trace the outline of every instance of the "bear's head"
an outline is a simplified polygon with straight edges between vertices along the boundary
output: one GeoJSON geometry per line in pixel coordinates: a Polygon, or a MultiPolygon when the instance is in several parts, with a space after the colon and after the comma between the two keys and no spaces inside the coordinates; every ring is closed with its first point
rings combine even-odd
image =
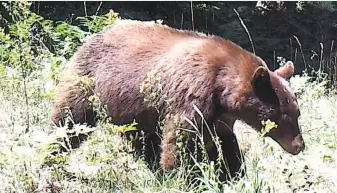
{"type": "Polygon", "coordinates": [[[283,66],[273,72],[268,69],[261,59],[262,64],[255,70],[251,79],[251,92],[246,99],[246,103],[241,107],[241,112],[243,120],[258,130],[262,129],[262,121],[270,120],[276,123],[277,126],[269,131],[266,135],[275,140],[283,149],[292,154],[295,155],[302,151],[305,147],[305,144],[301,134],[300,128],[298,123],[298,119],[300,115],[300,110],[295,96],[289,87],[288,80],[294,72],[294,66],[292,62],[288,62],[283,66]]]}

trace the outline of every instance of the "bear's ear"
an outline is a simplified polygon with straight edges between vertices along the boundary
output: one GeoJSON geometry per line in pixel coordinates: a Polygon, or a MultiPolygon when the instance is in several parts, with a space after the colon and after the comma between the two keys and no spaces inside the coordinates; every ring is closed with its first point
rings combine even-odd
{"type": "Polygon", "coordinates": [[[277,104],[278,102],[278,98],[272,86],[270,79],[270,75],[268,69],[265,67],[261,66],[256,69],[252,78],[252,85],[254,93],[258,99],[259,98],[262,102],[269,102],[267,103],[277,104]]]}
{"type": "Polygon", "coordinates": [[[293,62],[289,61],[285,64],[286,65],[279,67],[276,71],[275,69],[275,73],[284,78],[284,79],[288,79],[293,75],[294,71],[294,66],[293,62]]]}
{"type": "Polygon", "coordinates": [[[259,66],[255,71],[252,79],[252,83],[253,87],[254,87],[261,84],[270,82],[270,78],[269,73],[267,68],[263,66],[259,66]]]}

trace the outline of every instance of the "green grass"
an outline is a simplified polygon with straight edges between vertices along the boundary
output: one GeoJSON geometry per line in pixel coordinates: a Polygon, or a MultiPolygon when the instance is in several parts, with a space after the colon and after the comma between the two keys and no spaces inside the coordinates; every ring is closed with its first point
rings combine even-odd
{"type": "MultiPolygon", "coordinates": [[[[95,128],[76,125],[74,130],[84,133],[94,131],[80,148],[54,156],[51,153],[58,149],[58,145],[64,145],[63,137],[67,135],[65,128],[57,128],[51,124],[50,116],[53,94],[53,90],[58,78],[59,72],[85,36],[89,34],[82,31],[77,27],[63,23],[53,26],[51,22],[29,12],[27,8],[11,5],[12,14],[19,20],[9,25],[11,37],[0,28],[0,192],[146,192],[298,192],[334,192],[337,188],[337,131],[337,95],[333,92],[326,92],[323,80],[308,82],[309,76],[295,77],[291,78],[291,86],[298,96],[301,112],[300,123],[307,149],[296,157],[284,152],[278,144],[269,138],[263,138],[251,128],[240,121],[236,121],[234,130],[237,136],[246,161],[247,175],[240,179],[224,185],[224,190],[219,190],[217,178],[214,172],[213,163],[196,163],[195,167],[202,168],[202,176],[198,178],[202,183],[198,185],[188,183],[186,165],[184,164],[164,174],[150,171],[142,160],[134,157],[129,143],[121,138],[117,133],[126,128],[108,124],[101,124],[95,128]],[[31,34],[31,25],[38,19],[41,23],[45,31],[38,36],[31,34]],[[53,40],[51,45],[42,37],[47,37],[53,40]],[[56,51],[52,52],[48,48],[53,46],[56,51]],[[35,54],[30,52],[33,48],[35,54]]],[[[117,14],[110,12],[105,17],[82,18],[82,24],[89,27],[92,32],[100,31],[106,24],[114,23],[117,14]]]]}
{"type": "MultiPolygon", "coordinates": [[[[136,160],[132,154],[131,146],[117,134],[118,127],[110,124],[102,124],[95,128],[93,133],[81,147],[70,152],[53,156],[49,154],[56,149],[52,144],[56,142],[63,144],[61,139],[66,133],[65,128],[57,128],[52,125],[49,118],[49,113],[51,109],[51,97],[34,98],[34,90],[38,88],[43,89],[49,79],[45,72],[41,71],[36,74],[37,79],[27,79],[29,102],[30,125],[29,132],[25,134],[26,126],[26,109],[21,84],[17,92],[10,92],[11,79],[9,77],[7,86],[2,88],[0,92],[0,184],[0,192],[190,192],[202,191],[211,192],[220,192],[217,186],[212,166],[200,163],[205,175],[199,179],[204,182],[199,186],[187,183],[185,170],[182,170],[183,165],[164,175],[149,170],[141,159],[136,160]]],[[[337,166],[336,162],[337,134],[337,97],[332,93],[325,93],[323,85],[319,82],[307,82],[308,76],[291,78],[291,85],[298,96],[302,114],[300,118],[300,124],[307,147],[304,152],[296,156],[286,153],[271,138],[262,138],[251,128],[238,120],[235,125],[235,131],[237,135],[246,160],[247,170],[247,175],[237,181],[233,181],[224,187],[224,192],[334,192],[337,187],[337,166]]],[[[77,125],[76,129],[86,132],[87,127],[77,125]]],[[[41,89],[40,93],[48,92],[41,89]]]]}

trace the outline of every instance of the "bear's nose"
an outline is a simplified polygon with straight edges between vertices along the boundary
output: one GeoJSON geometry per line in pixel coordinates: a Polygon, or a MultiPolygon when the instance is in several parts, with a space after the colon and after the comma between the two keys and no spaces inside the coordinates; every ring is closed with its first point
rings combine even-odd
{"type": "Polygon", "coordinates": [[[297,135],[294,139],[292,143],[293,143],[293,148],[295,149],[294,154],[295,155],[299,153],[305,149],[305,144],[303,139],[301,135],[297,135]]]}

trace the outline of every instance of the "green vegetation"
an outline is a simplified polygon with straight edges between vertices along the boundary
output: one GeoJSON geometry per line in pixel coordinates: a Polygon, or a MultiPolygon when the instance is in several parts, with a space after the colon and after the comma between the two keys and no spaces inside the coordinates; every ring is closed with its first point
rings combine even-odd
{"type": "MultiPolygon", "coordinates": [[[[271,138],[264,138],[243,123],[237,121],[235,128],[247,165],[247,175],[243,178],[225,185],[223,190],[219,189],[213,163],[196,163],[195,166],[201,168],[203,172],[199,179],[202,185],[188,184],[186,166],[183,164],[171,172],[163,174],[149,170],[142,159],[137,160],[132,156],[130,144],[121,138],[118,133],[133,129],[133,125],[120,126],[104,123],[95,128],[76,125],[75,130],[79,133],[93,132],[79,149],[72,150],[68,153],[54,155],[51,153],[58,149],[58,145],[64,145],[63,139],[66,135],[66,128],[57,128],[52,125],[49,116],[54,93],[53,90],[58,80],[59,73],[84,39],[88,36],[103,29],[103,27],[114,22],[119,14],[110,11],[107,15],[80,18],[81,27],[86,27],[90,32],[84,31],[79,27],[63,22],[54,23],[28,11],[29,3],[3,3],[13,21],[9,22],[0,16],[0,21],[9,25],[8,33],[0,27],[0,167],[0,192],[202,192],[306,192],[335,192],[337,185],[337,96],[335,92],[326,89],[327,81],[319,71],[319,79],[313,79],[307,75],[293,77],[290,82],[293,89],[297,94],[301,109],[300,123],[307,148],[304,152],[296,156],[288,155],[271,138]]],[[[266,122],[266,130],[274,123],[266,122]]]]}

